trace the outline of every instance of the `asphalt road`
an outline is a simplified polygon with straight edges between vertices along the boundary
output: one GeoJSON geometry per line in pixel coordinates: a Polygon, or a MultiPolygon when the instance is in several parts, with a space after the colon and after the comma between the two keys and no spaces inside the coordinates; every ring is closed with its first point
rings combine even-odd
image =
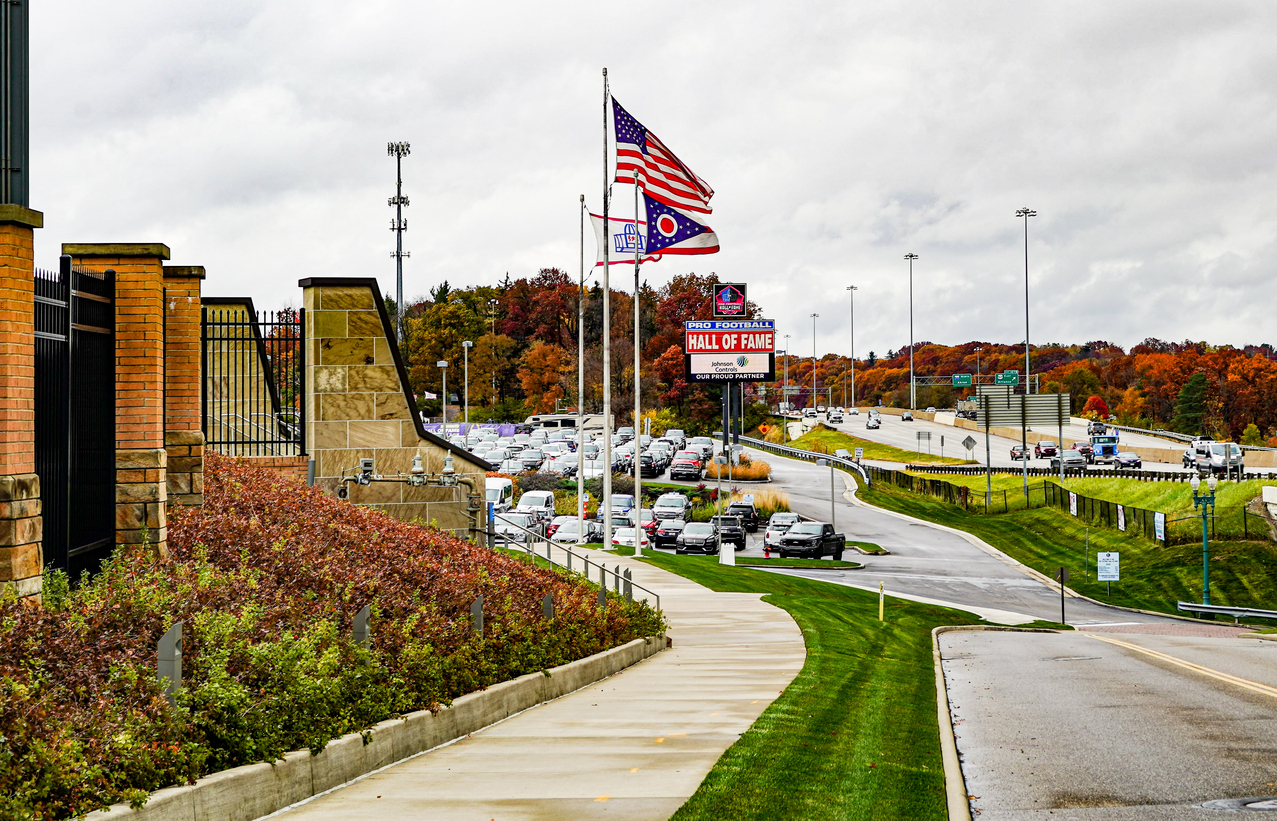
{"type": "Polygon", "coordinates": [[[1214,629],[1222,636],[1169,636],[1119,632],[1139,627],[1118,627],[1087,633],[953,633],[941,635],[941,650],[962,767],[974,815],[982,821],[1009,821],[1039,816],[1090,821],[1224,818],[1219,810],[1201,807],[1204,802],[1277,795],[1277,643],[1232,637],[1228,627],[1214,629]],[[1178,661],[1196,662],[1225,677],[1183,667],[1178,661]],[[1140,652],[1139,648],[1155,649],[1161,657],[1140,652]]]}

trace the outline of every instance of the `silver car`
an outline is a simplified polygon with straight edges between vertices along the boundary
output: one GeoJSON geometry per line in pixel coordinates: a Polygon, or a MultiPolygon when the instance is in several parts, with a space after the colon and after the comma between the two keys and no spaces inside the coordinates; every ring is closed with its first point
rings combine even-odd
{"type": "Polygon", "coordinates": [[[1087,466],[1087,458],[1077,450],[1069,449],[1063,451],[1057,456],[1052,458],[1050,464],[1052,470],[1059,470],[1062,459],[1065,470],[1085,470],[1087,466]]]}

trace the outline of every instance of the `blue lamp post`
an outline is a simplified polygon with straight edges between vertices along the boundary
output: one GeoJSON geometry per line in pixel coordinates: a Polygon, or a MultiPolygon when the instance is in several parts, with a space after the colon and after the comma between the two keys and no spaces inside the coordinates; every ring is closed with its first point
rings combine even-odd
{"type": "Polygon", "coordinates": [[[1218,483],[1217,479],[1213,474],[1208,477],[1207,482],[1209,493],[1199,494],[1201,480],[1199,476],[1195,476],[1189,481],[1193,492],[1194,507],[1201,510],[1202,536],[1203,576],[1202,605],[1210,605],[1208,536],[1208,516],[1213,514],[1215,503],[1215,493],[1218,483]]]}

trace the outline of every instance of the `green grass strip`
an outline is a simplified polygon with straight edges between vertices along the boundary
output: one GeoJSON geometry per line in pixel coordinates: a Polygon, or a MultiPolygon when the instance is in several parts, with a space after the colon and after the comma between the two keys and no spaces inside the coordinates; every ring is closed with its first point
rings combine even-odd
{"type": "MultiPolygon", "coordinates": [[[[800,437],[786,443],[789,446],[821,453],[833,453],[840,448],[844,448],[853,453],[856,447],[863,448],[863,459],[918,464],[941,465],[964,465],[977,464],[972,461],[901,449],[889,445],[858,438],[822,425],[811,430],[800,437]]],[[[957,450],[957,437],[954,436],[954,449],[957,450]]]]}
{"type": "Polygon", "coordinates": [[[891,598],[886,599],[886,622],[878,622],[876,594],[812,580],[719,565],[716,557],[646,555],[644,560],[718,591],[764,593],[764,600],[787,611],[801,628],[808,656],[798,677],[718,761],[694,794],[673,817],[674,821],[876,819],[908,819],[918,821],[946,818],[943,770],[939,747],[930,630],[939,625],[977,623],[972,614],[891,598]]]}

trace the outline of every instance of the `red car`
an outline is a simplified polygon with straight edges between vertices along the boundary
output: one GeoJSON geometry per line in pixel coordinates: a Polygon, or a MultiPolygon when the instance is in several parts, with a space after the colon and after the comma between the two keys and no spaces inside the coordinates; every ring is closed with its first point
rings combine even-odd
{"type": "Polygon", "coordinates": [[[1079,441],[1073,443],[1073,449],[1078,451],[1082,455],[1084,456],[1089,464],[1093,463],[1093,449],[1090,443],[1085,441],[1079,441]]]}
{"type": "Polygon", "coordinates": [[[1034,444],[1034,457],[1039,459],[1058,455],[1058,447],[1054,441],[1044,440],[1034,444]]]}
{"type": "Polygon", "coordinates": [[[1010,459],[1015,461],[1028,460],[1028,452],[1026,448],[1017,444],[1010,450],[1010,459]]]}

